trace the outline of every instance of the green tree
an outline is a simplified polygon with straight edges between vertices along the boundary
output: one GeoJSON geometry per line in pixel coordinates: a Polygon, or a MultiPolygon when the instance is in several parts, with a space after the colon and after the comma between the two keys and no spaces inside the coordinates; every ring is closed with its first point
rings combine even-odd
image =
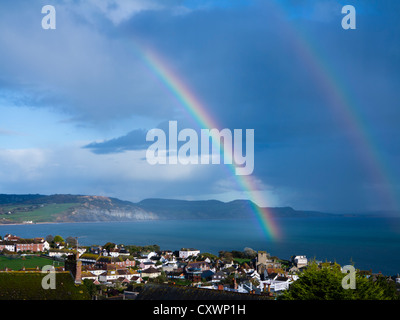
{"type": "Polygon", "coordinates": [[[64,240],[60,235],[56,235],[53,239],[54,242],[59,242],[60,243],[64,242],[64,240]]]}
{"type": "Polygon", "coordinates": [[[87,289],[91,297],[92,295],[92,297],[96,294],[97,288],[97,287],[92,281],[88,279],[84,279],[83,282],[83,283],[87,289]]]}
{"type": "Polygon", "coordinates": [[[116,245],[116,244],[111,242],[107,242],[103,247],[103,249],[109,250],[114,248],[116,245]]]}
{"type": "Polygon", "coordinates": [[[356,272],[355,278],[356,282],[356,289],[344,289],[342,286],[342,281],[346,274],[342,273],[340,265],[336,264],[325,264],[319,267],[316,263],[312,263],[299,275],[299,279],[295,281],[290,285],[289,289],[279,296],[279,299],[286,300],[388,300],[397,299],[396,290],[394,284],[387,281],[384,277],[374,280],[356,272]]]}

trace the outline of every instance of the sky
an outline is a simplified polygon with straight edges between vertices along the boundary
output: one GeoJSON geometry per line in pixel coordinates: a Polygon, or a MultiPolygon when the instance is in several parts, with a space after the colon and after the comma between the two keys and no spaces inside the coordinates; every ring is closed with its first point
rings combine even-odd
{"type": "Polygon", "coordinates": [[[400,41],[399,2],[390,0],[317,0],[103,0],[15,1],[0,2],[0,193],[83,194],[108,196],[136,202],[146,198],[213,199],[224,201],[249,198],[250,192],[258,193],[259,206],[291,206],[297,209],[337,212],[357,212],[375,210],[398,210],[400,206],[400,125],[400,41]],[[153,128],[167,129],[169,121],[177,121],[179,130],[189,127],[199,133],[200,124],[149,64],[145,52],[152,52],[189,91],[218,129],[254,129],[254,169],[251,176],[255,190],[242,189],[237,182],[238,178],[226,164],[202,165],[150,165],[146,160],[146,151],[152,142],[146,141],[146,133],[153,128]],[[42,8],[52,4],[56,10],[56,29],[42,29],[42,8]],[[356,29],[342,29],[343,5],[353,5],[356,10],[356,29]]]}

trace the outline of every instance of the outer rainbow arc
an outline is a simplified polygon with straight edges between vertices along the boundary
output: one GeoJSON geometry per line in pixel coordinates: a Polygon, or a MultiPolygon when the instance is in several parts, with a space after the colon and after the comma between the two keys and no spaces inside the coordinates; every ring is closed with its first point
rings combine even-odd
{"type": "Polygon", "coordinates": [[[400,209],[399,200],[394,189],[392,187],[391,176],[388,172],[375,145],[361,116],[357,111],[355,99],[350,94],[342,85],[343,81],[339,79],[337,71],[333,70],[318,51],[313,43],[301,29],[288,21],[283,7],[276,0],[269,3],[273,8],[274,12],[280,16],[280,32],[284,34],[291,42],[291,44],[299,58],[303,61],[313,75],[318,86],[325,92],[329,106],[337,118],[348,132],[353,140],[354,145],[358,148],[362,160],[372,178],[386,186],[385,190],[381,190],[382,199],[388,202],[395,209],[400,209]]]}

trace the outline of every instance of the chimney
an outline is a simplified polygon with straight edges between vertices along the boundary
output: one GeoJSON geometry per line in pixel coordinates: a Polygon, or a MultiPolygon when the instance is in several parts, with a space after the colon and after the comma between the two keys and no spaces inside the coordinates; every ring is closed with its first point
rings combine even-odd
{"type": "Polygon", "coordinates": [[[76,255],[76,265],[75,280],[75,284],[81,284],[82,282],[81,275],[82,267],[82,263],[80,259],[79,258],[79,252],[77,252],[76,255]]]}

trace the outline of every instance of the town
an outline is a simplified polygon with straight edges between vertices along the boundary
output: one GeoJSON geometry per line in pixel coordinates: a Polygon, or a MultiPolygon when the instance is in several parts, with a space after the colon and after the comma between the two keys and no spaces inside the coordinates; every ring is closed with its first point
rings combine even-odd
{"type": "MultiPolygon", "coordinates": [[[[174,288],[169,294],[177,294],[173,290],[185,288],[200,288],[202,296],[219,294],[228,299],[235,295],[239,298],[249,298],[275,299],[286,290],[298,279],[301,272],[310,263],[305,255],[295,255],[286,260],[272,256],[265,251],[255,251],[248,247],[242,251],[220,251],[218,256],[192,248],[181,248],[175,251],[163,250],[157,245],[140,246],[117,244],[109,242],[102,245],[83,246],[78,244],[78,238],[70,237],[64,240],[60,235],[26,239],[7,233],[0,241],[0,274],[10,274],[14,272],[35,273],[42,273],[42,266],[52,266],[55,274],[67,274],[75,285],[85,285],[90,292],[90,299],[135,299],[144,295],[143,299],[149,298],[157,297],[157,288],[174,288]]],[[[398,275],[393,281],[400,283],[398,275]]]]}

